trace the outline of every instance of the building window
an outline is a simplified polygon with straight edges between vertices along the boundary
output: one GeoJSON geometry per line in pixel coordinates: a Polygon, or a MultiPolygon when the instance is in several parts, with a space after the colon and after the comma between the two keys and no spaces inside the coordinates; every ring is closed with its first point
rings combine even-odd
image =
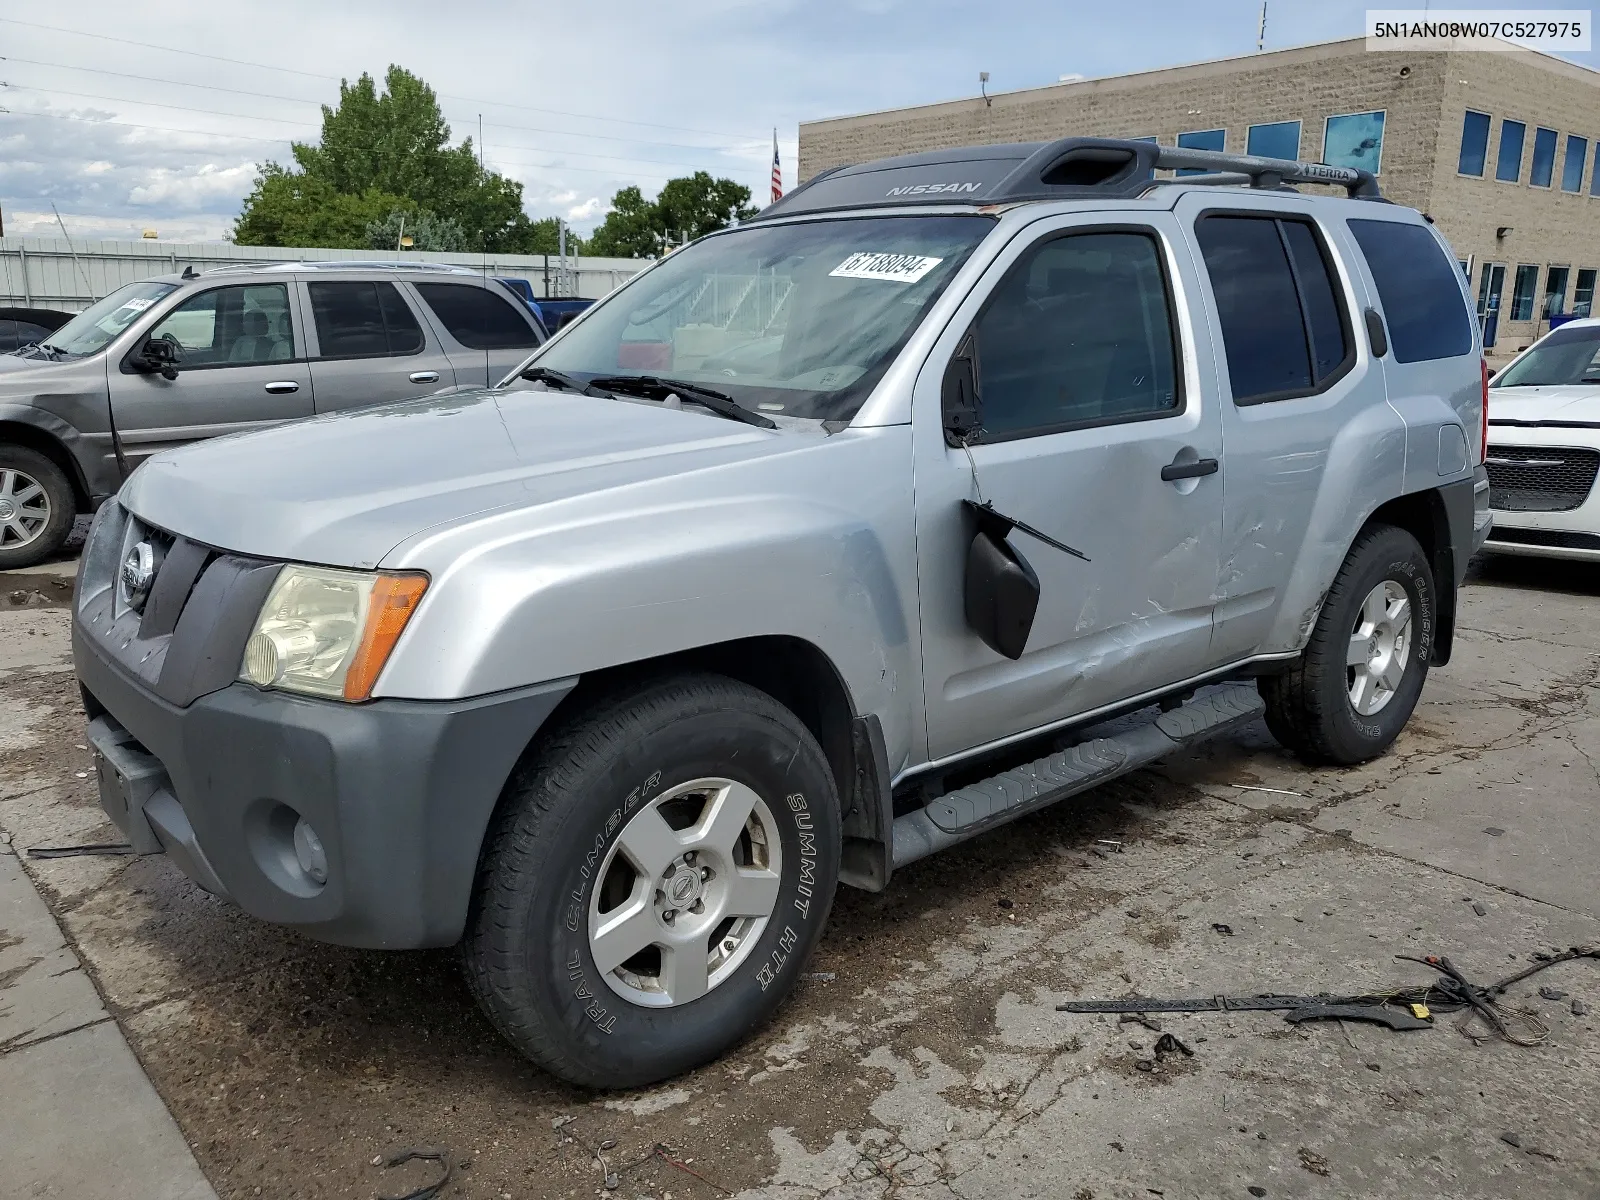
{"type": "Polygon", "coordinates": [[[1458,173],[1465,175],[1480,177],[1484,174],[1486,162],[1491,117],[1487,114],[1468,110],[1465,115],[1458,162],[1458,173]]]}
{"type": "Polygon", "coordinates": [[[1591,196],[1595,196],[1600,197],[1600,150],[1598,148],[1595,156],[1596,166],[1592,174],[1590,192],[1591,196]]]}
{"type": "Polygon", "coordinates": [[[1572,311],[1574,317],[1584,318],[1592,315],[1597,273],[1596,269],[1581,269],[1577,272],[1572,311]]]}
{"type": "Polygon", "coordinates": [[[1522,264],[1516,268],[1509,321],[1527,321],[1533,319],[1533,304],[1538,272],[1538,265],[1522,264]]]}
{"type": "Polygon", "coordinates": [[[1380,172],[1385,112],[1381,111],[1331,116],[1326,121],[1322,161],[1328,165],[1364,169],[1376,175],[1380,172]]]}
{"type": "MultiPolygon", "coordinates": [[[[1180,148],[1185,148],[1214,151],[1222,151],[1225,147],[1225,130],[1221,129],[1185,132],[1178,135],[1177,144],[1180,148]]],[[[1209,173],[1205,170],[1193,168],[1179,169],[1175,174],[1182,176],[1209,173]]]]}
{"type": "Polygon", "coordinates": [[[1581,136],[1569,134],[1566,139],[1566,146],[1562,177],[1562,191],[1577,193],[1581,191],[1588,153],[1588,140],[1581,136]]]}
{"type": "Polygon", "coordinates": [[[1530,175],[1530,185],[1534,187],[1549,188],[1552,183],[1557,142],[1557,135],[1555,131],[1541,127],[1536,129],[1534,142],[1530,175]]]}
{"type": "Polygon", "coordinates": [[[1246,153],[1252,155],[1292,160],[1298,160],[1300,151],[1301,121],[1284,121],[1274,123],[1253,125],[1248,128],[1246,153]]]}
{"type": "Polygon", "coordinates": [[[1565,298],[1570,271],[1567,266],[1552,266],[1547,269],[1545,293],[1541,306],[1541,319],[1548,321],[1554,315],[1560,315],[1564,310],[1565,298]]]}
{"type": "Polygon", "coordinates": [[[1526,126],[1523,122],[1503,120],[1502,123],[1495,178],[1500,181],[1516,183],[1520,180],[1520,171],[1526,132],[1526,126]]]}

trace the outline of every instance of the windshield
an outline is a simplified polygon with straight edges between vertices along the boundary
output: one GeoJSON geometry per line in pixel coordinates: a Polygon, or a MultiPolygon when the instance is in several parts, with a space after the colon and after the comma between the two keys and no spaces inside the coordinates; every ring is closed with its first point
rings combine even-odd
{"type": "Polygon", "coordinates": [[[718,390],[749,410],[807,418],[848,419],[853,416],[923,315],[977,243],[995,226],[990,217],[933,215],[837,219],[782,225],[752,225],[687,246],[601,306],[535,358],[538,366],[582,381],[625,375],[671,378],[718,390]]]}
{"type": "Polygon", "coordinates": [[[1600,384],[1600,325],[1558,328],[1518,359],[1491,385],[1495,388],[1589,384],[1600,384]]]}
{"type": "Polygon", "coordinates": [[[129,326],[145,311],[176,288],[175,284],[149,281],[127,284],[95,303],[45,339],[50,347],[76,357],[97,353],[129,326]]]}

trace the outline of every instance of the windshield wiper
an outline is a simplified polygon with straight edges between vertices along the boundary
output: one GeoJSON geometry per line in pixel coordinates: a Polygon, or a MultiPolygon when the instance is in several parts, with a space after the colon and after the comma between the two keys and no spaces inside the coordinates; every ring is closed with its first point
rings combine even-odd
{"type": "Polygon", "coordinates": [[[521,378],[535,382],[542,382],[581,394],[606,398],[616,398],[610,393],[592,383],[586,384],[560,372],[548,368],[534,366],[523,372],[521,378]]]}
{"type": "Polygon", "coordinates": [[[597,377],[592,384],[615,390],[632,391],[647,398],[663,400],[669,395],[676,394],[682,399],[695,403],[719,415],[755,426],[770,429],[778,428],[777,424],[768,417],[745,408],[727,394],[694,383],[651,376],[633,376],[619,375],[597,377]]]}

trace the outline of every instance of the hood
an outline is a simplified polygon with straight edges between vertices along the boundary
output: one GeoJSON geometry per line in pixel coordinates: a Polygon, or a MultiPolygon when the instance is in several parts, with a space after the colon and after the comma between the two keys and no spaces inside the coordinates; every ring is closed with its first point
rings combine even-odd
{"type": "Polygon", "coordinates": [[[1491,423],[1508,421],[1522,424],[1540,422],[1592,423],[1600,428],[1600,386],[1585,384],[1492,388],[1489,393],[1489,419],[1491,423]]]}
{"type": "Polygon", "coordinates": [[[794,430],[767,431],[689,410],[548,391],[480,389],[306,420],[255,433],[216,439],[152,457],[133,474],[121,493],[122,503],[143,520],[200,542],[246,554],[338,566],[375,567],[396,544],[427,529],[505,507],[527,507],[789,449],[798,435],[794,430]]]}

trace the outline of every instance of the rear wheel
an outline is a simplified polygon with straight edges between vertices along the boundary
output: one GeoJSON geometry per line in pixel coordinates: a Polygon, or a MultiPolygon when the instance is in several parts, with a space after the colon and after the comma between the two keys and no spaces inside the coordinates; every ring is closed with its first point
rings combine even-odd
{"type": "Polygon", "coordinates": [[[1326,596],[1303,657],[1285,674],[1260,679],[1269,729],[1281,743],[1309,762],[1343,764],[1359,763],[1382,754],[1402,731],[1419,698],[1433,650],[1435,585],[1428,559],[1412,534],[1393,526],[1377,525],[1362,531],[1326,596]]]}
{"type": "Polygon", "coordinates": [[[45,455],[26,447],[0,443],[0,570],[34,566],[59,550],[69,536],[76,513],[73,490],[63,471],[45,455]]]}
{"type": "Polygon", "coordinates": [[[832,773],[816,741],[797,717],[764,693],[719,676],[664,680],[570,720],[516,771],[486,846],[464,946],[468,977],[479,1001],[501,1032],[527,1056],[563,1080],[590,1087],[630,1087],[654,1082],[714,1059],[767,1020],[786,994],[823,931],[837,876],[840,819],[832,773]]]}

